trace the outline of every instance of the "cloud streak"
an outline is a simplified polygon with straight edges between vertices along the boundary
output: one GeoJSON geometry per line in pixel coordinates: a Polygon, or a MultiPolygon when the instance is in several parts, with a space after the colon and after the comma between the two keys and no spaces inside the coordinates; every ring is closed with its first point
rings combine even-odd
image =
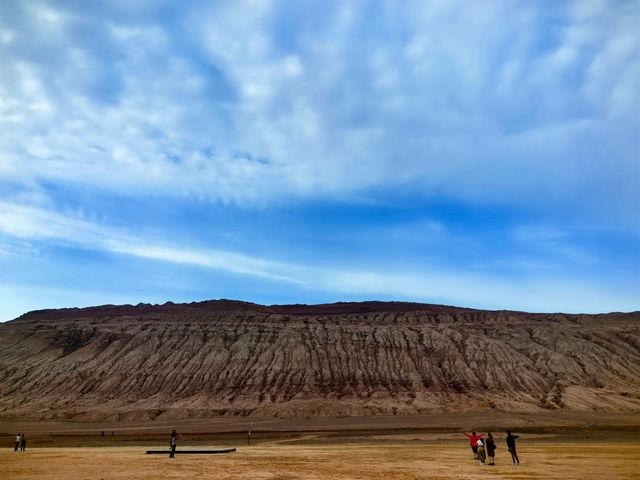
{"type": "Polygon", "coordinates": [[[205,250],[191,250],[170,246],[154,244],[142,238],[121,232],[115,229],[103,227],[86,220],[60,214],[56,211],[4,202],[0,202],[0,233],[25,240],[51,241],[76,247],[98,250],[175,263],[210,268],[227,272],[295,283],[300,281],[279,273],[291,269],[284,265],[232,252],[211,249],[205,250]]]}
{"type": "Polygon", "coordinates": [[[296,264],[255,257],[238,252],[209,249],[196,249],[151,242],[142,237],[99,225],[83,219],[32,206],[27,207],[0,201],[0,234],[29,242],[52,242],[56,244],[202,268],[278,282],[306,291],[326,292],[329,296],[367,298],[389,298],[459,304],[484,308],[501,305],[505,308],[583,311],[600,311],[613,303],[621,309],[638,308],[636,300],[612,289],[603,289],[601,285],[560,278],[552,279],[533,275],[523,276],[517,281],[494,273],[433,266],[419,271],[388,269],[383,270],[346,268],[332,265],[296,264]],[[571,288],[567,289],[567,282],[571,282],[571,288]]]}

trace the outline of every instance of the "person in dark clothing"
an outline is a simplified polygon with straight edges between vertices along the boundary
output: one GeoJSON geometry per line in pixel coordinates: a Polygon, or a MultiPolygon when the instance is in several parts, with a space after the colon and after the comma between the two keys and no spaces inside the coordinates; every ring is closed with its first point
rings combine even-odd
{"type": "Polygon", "coordinates": [[[470,434],[464,433],[464,434],[468,439],[469,437],[470,444],[474,457],[472,458],[477,459],[478,459],[478,446],[477,442],[482,438],[483,434],[483,433],[478,434],[477,435],[475,431],[470,434]]]}
{"type": "Polygon", "coordinates": [[[487,437],[485,441],[486,453],[489,459],[489,461],[488,465],[494,465],[495,467],[495,452],[496,446],[495,442],[491,433],[489,432],[487,437]]]}
{"type": "Polygon", "coordinates": [[[513,464],[520,464],[518,456],[516,452],[516,445],[515,440],[520,436],[512,435],[510,429],[508,432],[507,430],[506,444],[507,442],[508,451],[511,453],[513,464]]]}
{"type": "Polygon", "coordinates": [[[21,451],[25,451],[26,449],[26,438],[25,434],[22,434],[20,438],[20,449],[21,451]]]}
{"type": "Polygon", "coordinates": [[[174,458],[177,445],[177,441],[178,435],[177,431],[174,428],[171,433],[170,440],[170,445],[171,451],[169,457],[170,458],[174,458]]]}

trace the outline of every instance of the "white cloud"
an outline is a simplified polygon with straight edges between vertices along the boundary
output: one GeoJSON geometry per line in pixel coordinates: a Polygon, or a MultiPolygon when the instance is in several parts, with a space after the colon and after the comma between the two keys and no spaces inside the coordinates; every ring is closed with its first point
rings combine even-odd
{"type": "MultiPolygon", "coordinates": [[[[432,192],[466,200],[545,208],[598,210],[599,204],[590,200],[590,191],[602,183],[615,184],[638,175],[632,159],[637,151],[640,69],[639,9],[631,2],[576,2],[576,7],[547,11],[544,6],[497,2],[470,5],[466,2],[407,2],[372,15],[362,3],[340,2],[302,12],[270,2],[236,2],[176,11],[180,28],[135,17],[126,23],[116,14],[99,21],[87,10],[46,5],[24,9],[12,25],[0,24],[2,32],[11,31],[11,46],[0,45],[0,59],[5,74],[0,79],[0,171],[6,181],[90,185],[118,193],[190,196],[224,202],[259,204],[290,198],[354,197],[380,186],[415,185],[432,192]],[[610,131],[618,132],[617,148],[602,153],[610,131]],[[580,169],[581,162],[607,166],[600,169],[580,169]],[[91,39],[75,32],[91,30],[91,39]],[[548,27],[550,16],[558,27],[548,27]]],[[[640,210],[640,198],[633,188],[612,190],[609,204],[629,205],[629,211],[640,210]]]]}
{"type": "MultiPolygon", "coordinates": [[[[636,1],[582,0],[552,4],[514,2],[412,1],[380,4],[374,9],[364,1],[276,2],[258,0],[158,6],[157,2],[0,2],[0,233],[24,243],[0,242],[0,258],[31,255],[24,245],[49,242],[285,282],[291,287],[353,295],[380,295],[481,306],[511,304],[534,309],[637,307],[632,295],[598,280],[537,277],[535,272],[558,264],[589,265],[592,256],[554,230],[538,224],[503,233],[515,252],[496,258],[475,259],[473,273],[436,263],[404,272],[390,264],[376,269],[284,261],[213,248],[188,248],[108,226],[81,209],[61,212],[55,207],[79,193],[95,199],[157,196],[253,207],[280,205],[303,199],[380,204],[391,200],[388,191],[428,198],[463,206],[470,215],[479,203],[497,211],[515,210],[553,225],[570,225],[637,236],[640,231],[640,89],[640,4],[636,1]],[[500,263],[526,266],[510,277],[484,274],[500,263]]],[[[446,218],[442,224],[428,222],[395,232],[386,225],[371,234],[436,256],[440,252],[473,250],[481,240],[449,231],[446,218]]],[[[368,233],[348,231],[350,239],[368,233]]]]}

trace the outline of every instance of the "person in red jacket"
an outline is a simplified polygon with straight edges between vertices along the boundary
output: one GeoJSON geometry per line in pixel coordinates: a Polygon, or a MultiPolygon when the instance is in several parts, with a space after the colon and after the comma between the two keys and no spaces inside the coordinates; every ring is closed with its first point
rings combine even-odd
{"type": "Polygon", "coordinates": [[[470,442],[470,444],[474,457],[474,459],[478,459],[477,453],[478,451],[478,440],[482,438],[483,434],[483,433],[476,434],[476,432],[472,432],[471,434],[464,433],[465,436],[469,438],[470,442]]]}

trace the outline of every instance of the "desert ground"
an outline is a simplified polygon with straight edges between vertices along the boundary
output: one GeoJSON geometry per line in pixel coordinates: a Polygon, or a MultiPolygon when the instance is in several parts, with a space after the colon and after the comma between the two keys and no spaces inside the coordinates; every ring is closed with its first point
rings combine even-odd
{"type": "Polygon", "coordinates": [[[520,453],[522,464],[518,466],[511,465],[504,447],[499,451],[495,467],[481,465],[470,458],[469,451],[461,445],[443,445],[427,441],[421,445],[409,445],[389,443],[376,444],[316,445],[283,445],[275,444],[241,447],[236,453],[222,455],[178,456],[174,459],[144,454],[144,446],[80,448],[34,448],[17,455],[5,448],[0,455],[4,479],[145,479],[168,478],[264,479],[454,479],[477,478],[534,479],[640,479],[640,444],[599,443],[539,443],[522,447],[520,453]]]}
{"type": "Polygon", "coordinates": [[[172,478],[265,479],[456,479],[479,478],[532,479],[640,479],[640,422],[636,415],[593,417],[562,416],[552,417],[519,416],[520,422],[510,416],[493,418],[491,425],[472,415],[435,415],[402,418],[392,417],[373,418],[315,419],[305,423],[270,419],[199,419],[183,420],[175,425],[182,433],[178,449],[237,448],[236,452],[222,455],[178,455],[173,460],[163,455],[145,455],[147,449],[166,448],[169,424],[100,424],[25,422],[0,422],[2,445],[0,452],[0,468],[3,478],[20,479],[139,479],[172,478]],[[483,432],[490,428],[497,440],[496,466],[483,466],[473,459],[459,423],[467,423],[483,432]],[[522,465],[514,466],[504,443],[505,422],[517,423],[516,433],[520,435],[518,449],[522,465]],[[26,452],[14,452],[11,431],[25,431],[29,439],[26,452]],[[248,427],[252,428],[250,440],[247,433],[248,427]]]}

